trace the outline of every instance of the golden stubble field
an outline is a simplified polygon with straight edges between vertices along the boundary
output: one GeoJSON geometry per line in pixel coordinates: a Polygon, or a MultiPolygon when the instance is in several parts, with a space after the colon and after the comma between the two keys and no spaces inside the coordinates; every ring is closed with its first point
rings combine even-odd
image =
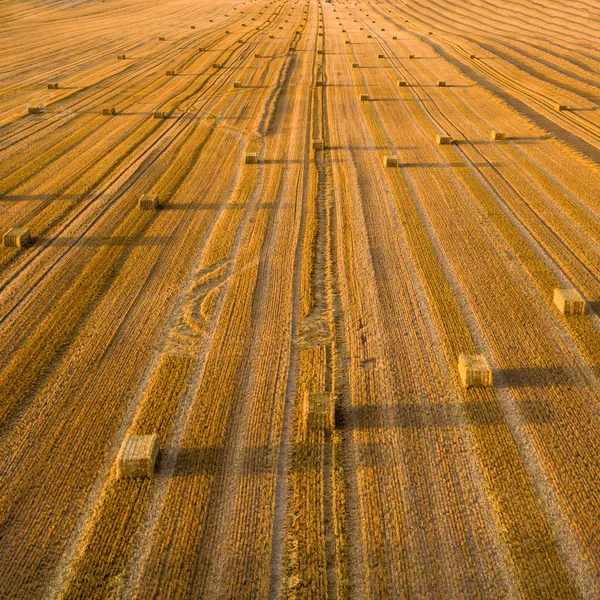
{"type": "Polygon", "coordinates": [[[0,0],[0,235],[19,227],[0,250],[0,599],[400,599],[600,599],[600,5],[595,1],[458,0],[380,1],[260,0],[0,0]],[[119,449],[128,434],[157,435],[160,451],[153,478],[120,478],[119,449]],[[460,354],[485,356],[493,377],[493,386],[464,388],[457,365],[460,354]],[[586,304],[584,314],[563,314],[553,301],[555,288],[573,289],[586,304]]]}

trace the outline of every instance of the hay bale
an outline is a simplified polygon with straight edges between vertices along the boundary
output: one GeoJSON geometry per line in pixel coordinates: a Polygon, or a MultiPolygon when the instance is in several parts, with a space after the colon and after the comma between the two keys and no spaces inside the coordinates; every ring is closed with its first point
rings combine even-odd
{"type": "Polygon", "coordinates": [[[166,72],[166,76],[175,76],[175,72],[172,70],[167,70],[166,72]]]}
{"type": "Polygon", "coordinates": [[[575,289],[564,289],[556,288],[554,290],[553,301],[559,310],[564,315],[584,315],[586,308],[586,302],[579,292],[575,289]]]}
{"type": "Polygon", "coordinates": [[[59,88],[59,84],[56,82],[52,82],[54,83],[49,83],[47,86],[48,89],[57,89],[59,88]]]}
{"type": "Polygon", "coordinates": [[[257,153],[249,152],[247,152],[245,156],[245,164],[258,164],[259,161],[257,153]]]}
{"type": "Polygon", "coordinates": [[[467,388],[472,387],[491,387],[493,383],[492,372],[486,358],[482,355],[468,355],[460,354],[458,360],[458,371],[463,387],[467,388]]]}
{"type": "Polygon", "coordinates": [[[314,139],[312,144],[313,150],[324,150],[325,146],[324,145],[324,141],[321,139],[314,139]]]}
{"type": "Polygon", "coordinates": [[[323,54],[323,50],[319,49],[318,48],[317,53],[318,55],[322,55],[323,54]]]}
{"type": "Polygon", "coordinates": [[[239,38],[238,43],[242,44],[246,42],[245,41],[241,39],[240,40],[239,38]]]}
{"type": "Polygon", "coordinates": [[[362,94],[359,94],[359,100],[362,101],[368,101],[369,99],[369,94],[364,93],[360,93],[362,94]]]}
{"type": "Polygon", "coordinates": [[[335,395],[330,392],[306,392],[304,397],[303,412],[304,422],[307,430],[330,432],[334,427],[335,403],[335,395]]]}
{"type": "Polygon", "coordinates": [[[138,201],[138,205],[140,209],[145,210],[153,210],[158,207],[159,203],[158,195],[154,194],[142,194],[138,201]]]}
{"type": "Polygon", "coordinates": [[[233,84],[233,88],[240,88],[242,87],[242,83],[239,81],[234,81],[233,84]]]}
{"type": "Polygon", "coordinates": [[[440,134],[436,135],[436,141],[438,145],[447,145],[452,143],[452,138],[446,134],[442,135],[438,135],[440,134]]]}
{"type": "Polygon", "coordinates": [[[350,40],[345,40],[345,44],[349,45],[351,43],[350,40]]]}
{"type": "Polygon", "coordinates": [[[166,37],[159,37],[159,39],[158,37],[159,41],[166,41],[166,37]]]}
{"type": "Polygon", "coordinates": [[[506,133],[502,132],[495,131],[491,131],[490,138],[490,139],[495,141],[498,140],[506,140],[506,133]]]}
{"type": "Polygon", "coordinates": [[[145,435],[133,435],[127,434],[124,439],[117,457],[118,479],[125,479],[141,477],[152,477],[154,473],[154,469],[159,450],[157,434],[145,435]]]}
{"type": "Polygon", "coordinates": [[[443,80],[437,80],[436,84],[438,88],[439,87],[446,87],[446,82],[443,80]]]}
{"type": "Polygon", "coordinates": [[[218,63],[213,63],[212,66],[212,68],[216,69],[220,69],[221,67],[222,66],[218,63]]]}
{"type": "Polygon", "coordinates": [[[162,111],[156,111],[153,113],[153,117],[156,119],[161,119],[165,118],[166,114],[162,111]]]}
{"type": "Polygon", "coordinates": [[[476,57],[476,55],[474,54],[470,54],[469,57],[471,59],[475,59],[476,57]]]}
{"type": "Polygon", "coordinates": [[[407,82],[404,80],[398,80],[397,83],[398,86],[401,87],[405,87],[407,86],[407,82]]]}
{"type": "Polygon", "coordinates": [[[110,107],[108,108],[103,108],[102,110],[102,114],[106,116],[116,115],[116,110],[114,107],[110,107]]]}
{"type": "Polygon", "coordinates": [[[119,54],[121,55],[117,55],[117,59],[120,60],[124,60],[126,59],[126,55],[124,54],[119,54]]]}
{"type": "Polygon", "coordinates": [[[393,156],[385,156],[383,160],[383,163],[385,167],[398,167],[399,163],[397,157],[393,156]]]}
{"type": "Polygon", "coordinates": [[[370,38],[371,40],[372,36],[371,34],[367,34],[367,38],[370,38]]]}
{"type": "Polygon", "coordinates": [[[199,47],[198,50],[200,52],[205,52],[206,50],[206,48],[204,47],[199,47]]]}
{"type": "Polygon", "coordinates": [[[385,29],[383,28],[381,28],[380,31],[385,31],[385,29]]]}
{"type": "Polygon", "coordinates": [[[269,35],[269,39],[273,39],[276,37],[273,35],[269,35]]]}
{"type": "Polygon", "coordinates": [[[316,86],[322,86],[324,85],[323,80],[316,80],[315,85],[316,86]]]}
{"type": "Polygon", "coordinates": [[[353,62],[351,66],[353,67],[351,68],[359,68],[359,63],[353,62]]]}
{"type": "Polygon", "coordinates": [[[6,232],[3,237],[3,243],[4,247],[11,247],[22,248],[30,244],[31,240],[30,231],[28,228],[13,227],[6,232]]]}
{"type": "Polygon", "coordinates": [[[564,111],[568,109],[567,105],[559,103],[555,103],[554,105],[554,109],[557,111],[564,111]]]}
{"type": "Polygon", "coordinates": [[[295,47],[291,46],[289,46],[289,52],[293,52],[295,51],[295,47]]]}
{"type": "Polygon", "coordinates": [[[192,24],[191,29],[196,29],[196,27],[197,26],[193,25],[192,24]]]}
{"type": "Polygon", "coordinates": [[[381,53],[378,53],[377,57],[380,59],[386,58],[385,57],[385,55],[381,53]]]}
{"type": "Polygon", "coordinates": [[[393,41],[394,40],[397,40],[397,36],[392,36],[393,41]]]}
{"type": "Polygon", "coordinates": [[[45,108],[42,104],[38,106],[29,106],[28,109],[28,113],[31,114],[42,114],[45,112],[45,108]]]}
{"type": "Polygon", "coordinates": [[[409,54],[407,55],[408,59],[415,59],[415,55],[413,54],[409,54]]]}

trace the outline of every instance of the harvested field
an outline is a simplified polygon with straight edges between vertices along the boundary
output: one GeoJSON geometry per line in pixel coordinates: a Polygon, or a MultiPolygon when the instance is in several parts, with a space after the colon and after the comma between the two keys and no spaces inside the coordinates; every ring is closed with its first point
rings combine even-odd
{"type": "Polygon", "coordinates": [[[152,0],[1,0],[0,93],[0,562],[0,599],[34,600],[238,598],[274,600],[319,599],[600,599],[600,5],[584,0],[561,2],[422,0],[418,2],[289,0],[152,0]]]}

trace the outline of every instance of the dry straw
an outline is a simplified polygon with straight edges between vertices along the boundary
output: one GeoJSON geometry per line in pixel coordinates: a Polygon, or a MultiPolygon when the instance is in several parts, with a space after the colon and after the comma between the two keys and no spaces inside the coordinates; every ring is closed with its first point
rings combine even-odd
{"type": "Polygon", "coordinates": [[[492,372],[486,358],[482,355],[468,355],[460,354],[458,360],[458,371],[462,384],[465,388],[474,387],[491,387],[493,382],[492,376],[492,372]]]}
{"type": "Polygon", "coordinates": [[[335,395],[330,392],[306,392],[304,399],[303,412],[304,419],[307,430],[320,431],[331,431],[334,427],[335,401],[335,395]]]}
{"type": "Polygon", "coordinates": [[[158,443],[158,434],[150,435],[127,435],[123,442],[117,458],[118,474],[119,479],[145,477],[152,477],[154,473],[154,469],[159,450],[158,443]]]}
{"type": "Polygon", "coordinates": [[[26,228],[13,227],[3,235],[3,243],[4,247],[11,247],[22,248],[28,245],[31,241],[30,230],[26,228]]]}
{"type": "Polygon", "coordinates": [[[553,301],[561,313],[568,316],[571,315],[584,315],[586,308],[586,302],[579,292],[574,288],[565,289],[555,288],[553,296],[553,301]]]}
{"type": "Polygon", "coordinates": [[[153,210],[158,207],[159,203],[158,195],[154,194],[143,194],[139,199],[138,204],[140,209],[145,210],[153,210]]]}

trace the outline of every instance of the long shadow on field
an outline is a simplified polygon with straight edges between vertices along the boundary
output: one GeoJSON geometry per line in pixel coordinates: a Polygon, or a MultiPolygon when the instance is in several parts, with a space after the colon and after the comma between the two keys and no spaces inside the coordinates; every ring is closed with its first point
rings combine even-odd
{"type": "MultiPolygon", "coordinates": [[[[490,426],[505,423],[504,416],[495,402],[480,399],[458,404],[449,403],[423,403],[387,405],[368,405],[348,407],[340,407],[336,412],[336,427],[349,430],[388,429],[409,429],[461,427],[468,425],[490,426]]],[[[517,404],[526,423],[547,423],[553,420],[552,415],[547,407],[536,401],[524,401],[517,404]]]]}
{"type": "MultiPolygon", "coordinates": [[[[222,468],[222,463],[225,458],[225,451],[223,447],[208,447],[196,448],[189,447],[178,450],[165,450],[161,459],[165,460],[169,452],[176,452],[176,464],[173,477],[184,477],[197,474],[214,475],[222,468]]],[[[233,465],[245,473],[258,474],[273,471],[276,467],[276,455],[266,446],[245,448],[239,465],[233,465]]]]}
{"type": "Polygon", "coordinates": [[[575,377],[574,370],[566,367],[556,366],[549,367],[530,367],[510,369],[505,369],[499,372],[499,376],[495,386],[501,388],[518,388],[533,387],[537,388],[544,387],[573,387],[576,385],[577,377],[575,377]]]}
{"type": "Polygon", "coordinates": [[[69,237],[62,237],[54,239],[40,238],[40,241],[49,242],[49,245],[60,247],[69,247],[75,244],[85,246],[99,247],[106,246],[165,246],[173,242],[171,238],[166,236],[150,236],[142,238],[132,238],[124,236],[104,237],[98,236],[96,237],[85,237],[81,238],[69,237]]]}
{"type": "Polygon", "coordinates": [[[42,194],[20,195],[0,195],[0,202],[10,202],[33,201],[45,201],[58,199],[65,200],[81,200],[89,196],[86,194],[64,194],[59,193],[55,194],[42,194]]]}
{"type": "Polygon", "coordinates": [[[494,166],[496,167],[500,165],[496,163],[478,162],[464,161],[466,162],[434,163],[419,163],[403,162],[401,167],[424,168],[428,169],[437,168],[457,168],[469,166],[486,167],[494,166]]]}

